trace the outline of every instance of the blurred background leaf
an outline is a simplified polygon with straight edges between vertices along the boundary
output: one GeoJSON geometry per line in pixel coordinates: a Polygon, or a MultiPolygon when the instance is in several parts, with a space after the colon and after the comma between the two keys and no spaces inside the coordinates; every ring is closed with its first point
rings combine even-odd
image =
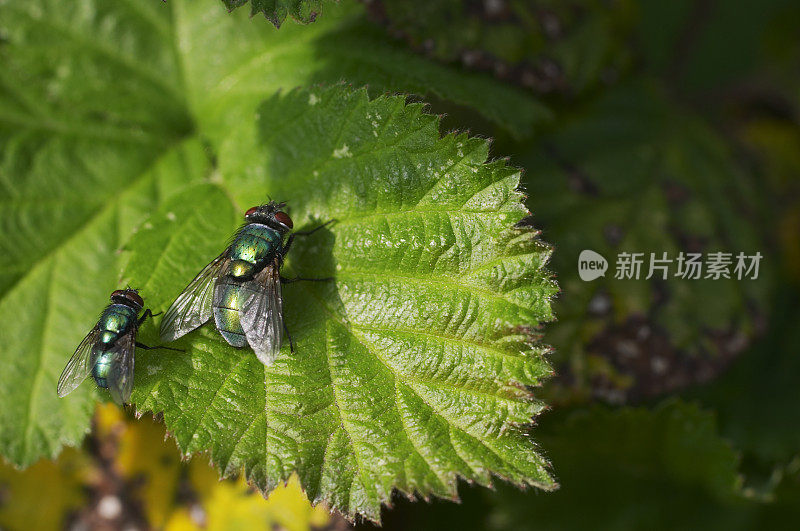
{"type": "Polygon", "coordinates": [[[518,84],[540,94],[553,94],[563,97],[572,97],[620,76],[630,65],[633,55],[628,47],[637,11],[635,2],[624,0],[609,2],[598,0],[524,0],[520,1],[446,0],[435,1],[417,0],[365,0],[373,19],[386,26],[391,35],[407,43],[414,49],[434,59],[449,63],[460,63],[466,68],[490,72],[498,78],[518,84]]]}
{"type": "Polygon", "coordinates": [[[250,15],[254,16],[258,14],[262,14],[278,28],[289,15],[298,22],[307,23],[313,22],[321,12],[325,0],[222,0],[226,7],[231,11],[250,2],[250,15]]]}
{"type": "Polygon", "coordinates": [[[504,144],[499,147],[519,154],[513,159],[527,169],[526,180],[535,221],[558,246],[553,263],[565,295],[556,306],[559,322],[551,327],[548,338],[556,348],[555,357],[561,364],[560,383],[572,389],[553,389],[565,399],[599,398],[612,403],[633,402],[711,380],[723,371],[765,325],[775,256],[763,249],[763,228],[771,219],[761,200],[764,196],[736,163],[725,141],[704,123],[668,100],[652,83],[642,81],[618,86],[565,118],[532,148],[504,144]],[[680,252],[719,252],[765,255],[757,280],[687,280],[672,278],[677,266],[673,263],[668,281],[657,273],[647,281],[650,253],[660,258],[665,251],[674,261],[680,252]],[[582,249],[592,249],[611,261],[605,277],[588,283],[578,277],[577,259],[582,249]],[[615,279],[614,258],[621,252],[645,252],[640,280],[615,279]]]}
{"type": "Polygon", "coordinates": [[[384,529],[436,529],[460,527],[488,531],[556,529],[674,529],[692,528],[713,529],[756,529],[769,523],[783,529],[798,517],[797,496],[797,461],[780,472],[770,500],[758,499],[749,489],[742,489],[738,452],[720,435],[713,412],[673,399],[650,408],[627,408],[615,410],[600,406],[558,412],[543,420],[538,430],[560,475],[561,490],[544,496],[531,492],[522,492],[501,486],[494,492],[462,485],[460,506],[438,502],[422,505],[398,499],[395,509],[385,512],[384,529]]]}

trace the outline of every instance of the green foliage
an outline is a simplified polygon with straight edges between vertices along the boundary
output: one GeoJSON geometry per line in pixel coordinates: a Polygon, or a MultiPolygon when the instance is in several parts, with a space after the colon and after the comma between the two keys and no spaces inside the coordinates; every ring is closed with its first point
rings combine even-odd
{"type": "Polygon", "coordinates": [[[120,265],[116,251],[149,210],[180,187],[202,177],[208,164],[200,143],[180,140],[192,126],[175,88],[179,83],[169,29],[154,33],[147,19],[119,13],[108,4],[98,4],[94,10],[78,10],[59,2],[3,4],[1,20],[6,42],[0,49],[3,67],[0,71],[0,184],[3,207],[0,211],[0,318],[15,325],[0,329],[0,363],[4,368],[0,377],[0,453],[17,465],[29,465],[43,455],[55,457],[63,444],[78,444],[87,430],[92,407],[92,389],[87,385],[61,401],[53,392],[59,372],[76,345],[89,330],[118,279],[120,265]],[[122,77],[129,83],[110,91],[111,84],[122,77]],[[112,42],[126,43],[117,50],[107,45],[112,42]],[[52,36],[59,36],[59,46],[53,46],[52,36]]]}
{"type": "Polygon", "coordinates": [[[572,413],[556,425],[551,423],[543,439],[558,470],[563,488],[549,497],[535,497],[506,490],[498,499],[498,505],[492,517],[496,526],[511,529],[536,529],[535,521],[547,529],[577,529],[592,525],[604,529],[627,529],[644,527],[672,529],[688,526],[720,525],[718,511],[703,511],[702,507],[734,502],[739,496],[738,460],[735,451],[719,435],[713,414],[680,402],[670,402],[654,409],[632,408],[614,411],[598,407],[572,413]],[[580,439],[593,441],[590,446],[577,445],[573,442],[580,439]],[[670,510],[665,512],[664,496],[668,497],[670,510]]]}
{"type": "Polygon", "coordinates": [[[576,399],[575,390],[617,403],[665,393],[713,378],[750,343],[767,311],[765,301],[770,285],[770,268],[775,268],[761,243],[758,221],[764,218],[755,201],[759,195],[735,164],[724,142],[700,121],[681,111],[648,83],[621,85],[562,123],[518,160],[528,169],[526,183],[532,191],[531,203],[538,224],[543,225],[549,238],[560,243],[553,263],[567,296],[557,302],[558,322],[547,335],[578,388],[571,390],[567,399],[576,399]],[[658,273],[647,281],[649,252],[675,259],[680,252],[717,252],[763,254],[758,280],[670,278],[664,282],[658,273]],[[583,249],[592,249],[610,260],[606,277],[587,283],[578,278],[577,259],[583,249]],[[614,261],[619,252],[647,252],[639,280],[615,279],[614,261]]]}
{"type": "Polygon", "coordinates": [[[89,382],[61,401],[53,392],[59,371],[96,319],[111,290],[117,286],[122,265],[117,252],[146,215],[184,187],[206,180],[214,158],[230,177],[242,176],[235,168],[243,153],[261,153],[255,115],[259,103],[279,90],[345,78],[382,90],[419,91],[479,108],[487,116],[524,135],[548,115],[539,104],[486,78],[431,64],[389,44],[379,32],[362,32],[350,38],[351,28],[364,26],[360,7],[331,5],[323,20],[307,27],[291,26],[279,30],[253,22],[241,11],[230,15],[216,5],[200,6],[184,1],[119,3],[108,0],[81,0],[78,7],[51,0],[0,4],[0,151],[0,188],[3,204],[0,215],[0,318],[15,325],[0,327],[0,401],[0,453],[19,466],[29,465],[42,456],[56,456],[63,444],[76,445],[88,429],[93,393],[89,382]]]}
{"type": "Polygon", "coordinates": [[[629,529],[634,528],[663,529],[694,528],[728,530],[747,530],[765,527],[786,528],[797,519],[798,460],[776,474],[779,484],[766,499],[759,499],[743,486],[739,453],[722,433],[714,411],[671,399],[651,409],[629,408],[613,411],[595,406],[545,419],[537,433],[559,473],[560,490],[546,497],[501,488],[498,492],[484,495],[492,505],[483,509],[489,513],[486,527],[493,530],[534,529],[629,529]]]}
{"type": "Polygon", "coordinates": [[[707,407],[713,407],[717,414],[723,427],[723,431],[750,460],[752,465],[759,465],[761,475],[772,475],[775,463],[787,463],[797,456],[800,445],[800,434],[794,427],[800,423],[800,411],[796,406],[800,401],[800,389],[792,383],[793,376],[800,372],[800,359],[796,354],[800,348],[800,336],[797,332],[798,300],[796,295],[782,293],[777,297],[778,302],[773,313],[774,317],[768,336],[755,345],[739,363],[715,383],[694,393],[707,407]],[[760,397],[758,401],[752,400],[754,396],[760,397]]]}
{"type": "Polygon", "coordinates": [[[408,41],[411,46],[439,60],[462,63],[468,68],[491,71],[498,77],[505,78],[542,93],[554,92],[574,95],[600,84],[604,79],[615,78],[629,66],[630,56],[626,43],[636,11],[634,3],[628,1],[606,2],[594,0],[551,0],[480,2],[466,2],[459,0],[375,0],[369,3],[373,15],[388,26],[392,33],[408,41]]]}
{"type": "MultiPolygon", "coordinates": [[[[711,4],[705,4],[683,0],[672,2],[663,2],[659,0],[644,0],[640,6],[641,20],[638,38],[642,44],[643,59],[649,70],[662,75],[665,83],[677,92],[702,96],[713,107],[725,100],[715,99],[720,93],[735,92],[738,83],[749,76],[764,81],[765,68],[777,58],[786,57],[797,51],[796,33],[794,29],[798,14],[797,4],[791,0],[763,0],[755,10],[749,0],[733,0],[711,4]]],[[[773,91],[775,86],[761,85],[773,91]]]]}
{"type": "Polygon", "coordinates": [[[300,22],[306,24],[314,21],[322,10],[323,0],[222,0],[226,7],[231,11],[250,2],[251,8],[250,15],[254,16],[258,14],[262,14],[277,27],[281,25],[288,15],[300,22]]]}
{"type": "Polygon", "coordinates": [[[487,162],[488,143],[459,134],[439,138],[438,120],[398,96],[369,100],[366,92],[339,87],[300,90],[268,100],[260,109],[260,151],[240,154],[240,172],[221,170],[222,183],[197,187],[164,206],[129,242],[132,259],[126,274],[132,284],[146,287],[153,310],[164,310],[194,274],[219,253],[235,227],[229,195],[240,208],[259,202],[267,195],[288,201],[296,227],[309,228],[333,218],[330,229],[296,241],[285,267],[286,277],[335,278],[334,282],[284,285],[286,322],[294,340],[294,354],[286,343],[275,366],[264,368],[249,349],[232,349],[210,325],[178,344],[187,353],[140,352],[134,400],[139,411],[163,411],[166,424],[185,454],[211,450],[212,459],[226,475],[242,470],[263,491],[270,490],[296,472],[309,495],[348,515],[375,519],[394,488],[411,495],[455,497],[457,476],[488,485],[493,474],[517,484],[553,488],[546,464],[526,435],[526,426],[544,407],[529,391],[550,373],[542,346],[531,346],[530,326],[551,319],[549,300],[557,290],[543,267],[550,253],[531,228],[512,228],[527,212],[516,189],[520,173],[503,162],[487,162]]]}
{"type": "Polygon", "coordinates": [[[3,187],[9,202],[2,212],[2,224],[11,229],[2,236],[2,254],[6,257],[22,256],[11,264],[25,264],[24,271],[5,267],[7,283],[0,297],[0,318],[15,326],[0,328],[0,363],[4,367],[0,381],[0,399],[6,405],[0,409],[0,452],[12,462],[25,467],[44,455],[55,458],[63,444],[76,445],[87,431],[94,396],[89,385],[82,386],[63,401],[54,392],[60,371],[84,335],[90,330],[119,278],[120,265],[118,251],[122,243],[147,210],[185,184],[202,177],[207,165],[206,156],[196,141],[145,150],[124,141],[107,146],[83,136],[83,129],[64,136],[54,133],[41,133],[24,128],[9,137],[4,154],[3,187]],[[57,201],[51,195],[58,190],[57,201]]]}

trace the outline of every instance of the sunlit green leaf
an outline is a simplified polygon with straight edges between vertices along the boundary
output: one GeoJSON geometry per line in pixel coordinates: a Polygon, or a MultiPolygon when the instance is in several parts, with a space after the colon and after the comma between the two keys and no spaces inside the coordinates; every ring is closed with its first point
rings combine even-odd
{"type": "Polygon", "coordinates": [[[527,436],[525,427],[544,406],[529,390],[550,373],[542,346],[533,345],[532,327],[551,318],[549,302],[557,288],[543,268],[550,251],[530,228],[513,228],[527,213],[516,190],[520,173],[503,162],[487,162],[488,142],[463,135],[439,136],[437,118],[423,113],[420,104],[407,105],[402,96],[369,100],[366,92],[339,87],[296,91],[270,99],[260,108],[259,152],[241,152],[240,172],[222,170],[222,183],[194,188],[163,207],[130,241],[131,265],[126,274],[134,285],[146,286],[154,310],[164,310],[196,272],[220,252],[235,227],[229,193],[239,213],[269,196],[287,201],[297,228],[308,228],[335,218],[330,228],[297,240],[285,266],[286,276],[335,277],[335,281],[286,284],[284,314],[296,348],[293,354],[286,343],[275,365],[264,368],[250,349],[231,349],[211,325],[175,344],[187,353],[140,352],[134,400],[139,410],[163,411],[166,424],[185,454],[208,450],[224,475],[244,472],[264,492],[297,473],[309,496],[347,514],[378,519],[381,503],[388,502],[392,491],[454,497],[459,476],[487,485],[495,474],[516,484],[553,488],[547,465],[527,436]]]}

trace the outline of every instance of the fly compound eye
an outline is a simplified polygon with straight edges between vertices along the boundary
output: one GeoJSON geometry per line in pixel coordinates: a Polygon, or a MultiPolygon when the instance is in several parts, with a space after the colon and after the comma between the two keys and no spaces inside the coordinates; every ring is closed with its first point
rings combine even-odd
{"type": "Polygon", "coordinates": [[[113,291],[110,297],[112,299],[119,297],[125,297],[125,290],[116,290],[114,291],[113,291]]]}
{"type": "Polygon", "coordinates": [[[285,213],[281,211],[275,212],[275,219],[281,224],[286,226],[291,229],[293,227],[293,223],[290,217],[285,213]]]}
{"type": "Polygon", "coordinates": [[[144,304],[143,300],[139,294],[133,291],[128,291],[126,292],[125,293],[125,297],[136,304],[141,307],[145,305],[144,304]]]}
{"type": "Polygon", "coordinates": [[[245,216],[246,218],[257,212],[257,211],[259,207],[257,206],[255,206],[250,208],[246,211],[245,216]]]}

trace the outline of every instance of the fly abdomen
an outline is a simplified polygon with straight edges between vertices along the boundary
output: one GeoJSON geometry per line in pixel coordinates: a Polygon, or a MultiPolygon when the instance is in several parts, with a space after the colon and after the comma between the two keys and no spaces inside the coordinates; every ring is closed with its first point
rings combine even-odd
{"type": "Polygon", "coordinates": [[[227,275],[218,279],[215,286],[214,294],[213,313],[216,326],[226,341],[234,347],[243,347],[248,344],[241,323],[241,319],[245,302],[255,294],[253,283],[240,281],[227,275]]]}
{"type": "Polygon", "coordinates": [[[108,388],[108,383],[107,379],[111,366],[114,354],[105,350],[106,346],[102,344],[96,344],[92,349],[92,356],[91,360],[92,364],[92,376],[99,388],[108,388]]]}
{"type": "Polygon", "coordinates": [[[240,320],[242,308],[246,298],[243,286],[241,282],[229,276],[224,276],[217,280],[214,291],[213,314],[216,326],[227,342],[236,347],[244,347],[247,343],[240,320]]]}

